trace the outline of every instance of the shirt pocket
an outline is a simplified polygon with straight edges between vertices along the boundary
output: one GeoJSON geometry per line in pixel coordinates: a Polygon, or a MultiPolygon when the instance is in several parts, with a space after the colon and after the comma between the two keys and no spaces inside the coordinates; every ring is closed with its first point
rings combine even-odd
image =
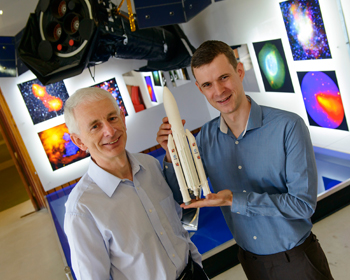
{"type": "Polygon", "coordinates": [[[171,227],[175,233],[177,235],[181,235],[184,230],[177,211],[182,211],[182,209],[178,206],[174,200],[172,193],[171,195],[159,202],[164,212],[171,227]],[[177,207],[179,208],[181,209],[177,209],[177,207]]]}

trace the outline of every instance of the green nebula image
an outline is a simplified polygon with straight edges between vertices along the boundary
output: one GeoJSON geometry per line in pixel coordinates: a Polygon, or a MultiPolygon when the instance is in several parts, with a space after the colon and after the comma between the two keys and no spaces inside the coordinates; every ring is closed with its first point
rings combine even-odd
{"type": "Polygon", "coordinates": [[[276,90],[282,88],[285,82],[286,72],[284,62],[282,57],[280,53],[275,45],[270,43],[266,43],[259,52],[258,57],[259,64],[271,88],[276,90]]]}

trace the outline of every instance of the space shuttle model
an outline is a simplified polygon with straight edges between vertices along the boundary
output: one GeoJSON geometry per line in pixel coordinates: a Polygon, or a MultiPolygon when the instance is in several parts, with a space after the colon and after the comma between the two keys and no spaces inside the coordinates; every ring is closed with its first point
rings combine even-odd
{"type": "Polygon", "coordinates": [[[205,197],[210,193],[210,190],[195,138],[187,128],[185,132],[180,115],[177,104],[174,97],[168,88],[164,86],[163,97],[163,102],[168,120],[171,125],[172,135],[170,133],[168,140],[168,149],[171,156],[175,172],[183,199],[183,201],[187,206],[192,202],[189,194],[189,190],[198,198],[200,194],[201,188],[205,197]]]}

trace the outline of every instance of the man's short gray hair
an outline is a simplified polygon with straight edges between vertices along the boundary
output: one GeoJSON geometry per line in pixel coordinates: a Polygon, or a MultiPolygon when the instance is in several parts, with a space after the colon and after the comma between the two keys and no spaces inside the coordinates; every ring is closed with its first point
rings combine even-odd
{"type": "Polygon", "coordinates": [[[69,97],[65,103],[64,108],[64,117],[67,128],[68,127],[70,134],[74,133],[79,134],[80,130],[74,113],[74,109],[79,105],[83,103],[97,101],[105,99],[110,99],[114,106],[119,116],[120,110],[118,105],[115,99],[111,93],[103,89],[96,87],[90,87],[88,88],[83,88],[76,91],[69,97]]]}

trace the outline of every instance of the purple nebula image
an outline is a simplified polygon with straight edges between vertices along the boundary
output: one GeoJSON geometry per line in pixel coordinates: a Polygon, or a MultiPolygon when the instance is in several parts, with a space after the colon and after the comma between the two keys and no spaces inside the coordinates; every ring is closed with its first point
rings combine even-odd
{"type": "Polygon", "coordinates": [[[318,0],[291,0],[289,1],[281,2],[280,7],[283,17],[294,60],[324,59],[331,58],[331,55],[326,34],[318,0]]]}
{"type": "Polygon", "coordinates": [[[116,100],[120,109],[121,110],[122,110],[125,116],[128,116],[128,114],[123,100],[117,83],[115,78],[113,78],[102,82],[98,84],[93,85],[92,87],[98,87],[103,89],[111,93],[112,95],[116,100]]]}

